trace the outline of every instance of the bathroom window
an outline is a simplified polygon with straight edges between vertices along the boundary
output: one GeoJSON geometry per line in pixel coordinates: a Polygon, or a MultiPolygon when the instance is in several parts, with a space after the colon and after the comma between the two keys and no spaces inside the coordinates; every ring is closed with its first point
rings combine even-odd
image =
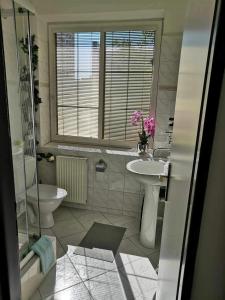
{"type": "Polygon", "coordinates": [[[61,135],[97,138],[98,136],[98,121],[99,99],[99,67],[100,45],[100,32],[79,32],[77,33],[56,33],[56,68],[57,108],[57,120],[58,134],[61,135]]]}
{"type": "Polygon", "coordinates": [[[159,51],[160,22],[132,25],[127,23],[122,25],[99,25],[90,30],[82,25],[63,28],[53,25],[50,31],[50,64],[51,68],[50,77],[51,88],[52,140],[121,146],[131,146],[137,139],[137,129],[130,125],[130,115],[135,110],[142,110],[146,115],[150,112],[154,115],[157,86],[159,51]]]}

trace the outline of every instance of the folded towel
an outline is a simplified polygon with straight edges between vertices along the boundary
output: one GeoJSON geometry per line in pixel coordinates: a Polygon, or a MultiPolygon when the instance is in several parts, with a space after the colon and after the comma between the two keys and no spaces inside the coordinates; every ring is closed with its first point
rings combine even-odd
{"type": "Polygon", "coordinates": [[[54,253],[52,243],[50,239],[46,236],[42,236],[37,242],[32,245],[31,249],[40,257],[41,263],[41,270],[44,274],[47,273],[54,263],[55,259],[54,258],[54,253]]]}

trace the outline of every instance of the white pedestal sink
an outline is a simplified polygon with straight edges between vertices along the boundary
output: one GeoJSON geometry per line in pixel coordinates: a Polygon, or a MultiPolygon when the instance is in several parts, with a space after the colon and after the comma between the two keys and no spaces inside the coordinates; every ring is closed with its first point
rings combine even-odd
{"type": "Polygon", "coordinates": [[[127,163],[127,170],[131,172],[139,182],[143,184],[145,188],[145,193],[141,225],[140,240],[143,245],[148,248],[154,248],[155,246],[156,225],[157,221],[157,212],[158,208],[159,194],[160,186],[166,185],[166,178],[168,174],[168,167],[169,163],[162,161],[155,161],[151,159],[139,159],[127,163]]]}

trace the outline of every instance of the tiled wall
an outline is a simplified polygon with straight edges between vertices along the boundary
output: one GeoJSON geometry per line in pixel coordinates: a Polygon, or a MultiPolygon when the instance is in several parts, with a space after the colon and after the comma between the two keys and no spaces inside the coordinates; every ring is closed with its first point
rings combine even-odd
{"type": "MultiPolygon", "coordinates": [[[[143,188],[126,169],[126,163],[131,160],[137,159],[136,153],[126,153],[123,155],[121,150],[120,154],[108,154],[105,150],[97,149],[98,152],[93,152],[90,148],[85,151],[85,149],[71,146],[60,150],[53,147],[47,148],[46,147],[39,149],[46,152],[50,151],[56,155],[70,155],[78,157],[88,157],[88,201],[86,206],[76,205],[76,207],[84,208],[117,214],[131,215],[138,216],[141,209],[143,197],[143,188]],[[107,167],[104,173],[96,172],[95,167],[96,163],[102,158],[106,163],[107,167]]],[[[56,168],[55,163],[50,163],[43,160],[39,164],[39,177],[43,183],[56,184],[56,168]]]]}
{"type": "Polygon", "coordinates": [[[159,78],[158,90],[157,103],[156,118],[157,122],[155,141],[156,147],[159,146],[167,147],[169,142],[169,134],[165,132],[168,131],[169,118],[174,116],[176,96],[178,74],[179,68],[180,55],[182,39],[182,33],[171,33],[169,34],[164,34],[162,38],[161,53],[160,61],[159,78]]]}
{"type": "MultiPolygon", "coordinates": [[[[70,150],[57,150],[53,147],[45,148],[39,148],[40,151],[51,152],[55,154],[80,156],[89,158],[88,201],[86,208],[96,210],[129,215],[138,215],[141,209],[143,196],[143,190],[141,186],[126,170],[125,166],[127,161],[138,158],[136,156],[108,154],[103,150],[99,152],[93,152],[83,149],[82,151],[70,150]],[[104,159],[108,166],[106,172],[102,174],[95,172],[95,163],[100,159],[104,159]]],[[[157,103],[157,127],[155,139],[156,146],[168,147],[168,133],[164,133],[168,130],[169,117],[174,115],[177,82],[180,54],[182,35],[181,33],[168,33],[163,35],[160,63],[158,92],[157,103]]],[[[47,25],[39,18],[38,25],[39,59],[40,63],[39,66],[40,92],[43,102],[40,106],[40,113],[41,133],[40,140],[42,146],[50,142],[50,137],[49,86],[48,75],[48,56],[45,54],[48,53],[47,32],[47,25]]],[[[39,177],[43,183],[55,184],[55,163],[52,164],[42,160],[39,164],[39,177]]]]}

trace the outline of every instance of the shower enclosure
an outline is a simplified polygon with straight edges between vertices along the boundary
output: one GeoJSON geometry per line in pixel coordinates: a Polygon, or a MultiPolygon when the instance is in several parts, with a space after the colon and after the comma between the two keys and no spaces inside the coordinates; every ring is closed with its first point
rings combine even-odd
{"type": "Polygon", "coordinates": [[[34,37],[33,33],[35,21],[35,16],[25,8],[15,2],[8,0],[1,0],[1,15],[3,31],[4,52],[5,58],[9,116],[14,175],[17,217],[19,248],[20,260],[22,260],[30,250],[31,245],[40,235],[39,216],[35,216],[27,198],[27,191],[31,186],[35,185],[37,202],[39,203],[38,192],[38,186],[36,160],[36,136],[35,129],[36,125],[35,116],[34,93],[34,72],[36,72],[37,54],[37,47],[34,47],[34,37]]]}

